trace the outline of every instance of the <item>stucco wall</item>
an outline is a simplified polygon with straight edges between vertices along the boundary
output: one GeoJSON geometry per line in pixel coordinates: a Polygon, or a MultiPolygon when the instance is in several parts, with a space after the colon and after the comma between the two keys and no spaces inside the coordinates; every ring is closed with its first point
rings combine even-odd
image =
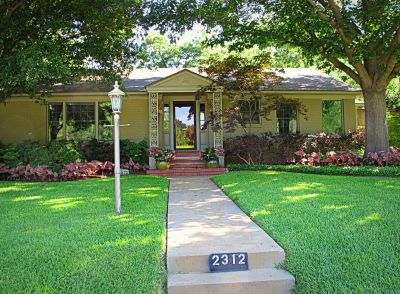
{"type": "MultiPolygon", "coordinates": [[[[46,106],[45,106],[26,99],[22,101],[15,100],[4,105],[0,105],[0,142],[5,143],[20,142],[27,139],[31,139],[45,143],[47,139],[47,115],[46,106]]],[[[355,96],[347,95],[343,96],[339,95],[311,94],[292,94],[287,97],[298,99],[308,108],[307,119],[299,115],[299,125],[301,133],[313,133],[322,131],[322,99],[343,99],[344,111],[344,130],[356,130],[356,109],[354,101],[355,96]]],[[[149,124],[148,93],[141,94],[130,94],[124,98],[121,116],[121,124],[130,124],[130,126],[121,127],[121,138],[125,139],[129,139],[137,142],[144,139],[148,140],[149,124]]],[[[91,95],[77,94],[70,96],[65,94],[51,97],[48,101],[55,102],[81,102],[108,101],[107,95],[91,95]]],[[[252,133],[260,134],[266,132],[276,132],[276,113],[272,112],[268,120],[261,118],[260,124],[254,125],[250,127],[252,133]]],[[[170,95],[160,96],[160,106],[167,101],[185,98],[195,99],[189,95],[174,97],[170,95]]],[[[243,134],[243,130],[239,126],[234,133],[224,133],[225,138],[238,135],[243,134]]],[[[209,130],[209,145],[213,145],[213,133],[209,130]]],[[[212,104],[210,96],[206,104],[207,112],[212,104]]],[[[161,119],[162,117],[160,112],[160,145],[162,142],[162,137],[161,119]]],[[[228,100],[224,96],[223,105],[225,109],[228,105],[228,100]]]]}
{"type": "Polygon", "coordinates": [[[28,100],[26,101],[12,102],[8,102],[5,104],[0,104],[0,142],[5,144],[14,143],[18,143],[28,139],[45,143],[47,136],[47,114],[45,106],[28,100]]]}
{"type": "Polygon", "coordinates": [[[121,127],[120,132],[122,139],[129,139],[138,142],[144,139],[148,140],[149,126],[149,121],[148,97],[146,94],[145,96],[133,97],[130,99],[126,99],[123,103],[123,107],[121,115],[121,124],[130,124],[130,126],[125,126],[121,127]]]}

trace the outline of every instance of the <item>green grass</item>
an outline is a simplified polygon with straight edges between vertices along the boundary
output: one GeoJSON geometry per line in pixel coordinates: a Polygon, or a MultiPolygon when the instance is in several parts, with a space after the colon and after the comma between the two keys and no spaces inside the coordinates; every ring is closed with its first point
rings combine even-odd
{"type": "Polygon", "coordinates": [[[302,173],[318,174],[331,175],[336,175],[367,176],[377,176],[396,177],[400,177],[400,166],[380,166],[382,167],[374,166],[316,166],[294,165],[270,165],[264,164],[250,165],[234,164],[230,164],[227,168],[231,171],[237,171],[250,170],[254,171],[259,170],[268,170],[289,172],[302,173]]]}
{"type": "Polygon", "coordinates": [[[122,214],[118,216],[114,214],[114,192],[113,179],[86,180],[74,182],[42,183],[28,183],[0,182],[0,293],[164,293],[166,281],[165,262],[164,258],[165,248],[165,221],[168,183],[166,179],[146,176],[122,177],[122,214]]]}
{"type": "Polygon", "coordinates": [[[247,171],[245,172],[232,172],[214,177],[214,181],[225,190],[231,198],[285,249],[286,260],[282,267],[292,273],[296,279],[295,293],[400,293],[400,180],[393,178],[352,177],[342,177],[288,173],[272,171],[247,171]]]}

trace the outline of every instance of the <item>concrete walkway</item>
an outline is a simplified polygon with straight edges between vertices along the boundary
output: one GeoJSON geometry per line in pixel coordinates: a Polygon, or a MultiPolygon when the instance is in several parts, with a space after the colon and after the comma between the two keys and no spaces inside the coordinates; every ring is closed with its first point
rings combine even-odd
{"type": "Polygon", "coordinates": [[[177,177],[170,179],[168,218],[167,253],[168,283],[168,293],[175,293],[288,293],[294,284],[294,278],[287,272],[275,269],[275,265],[284,261],[285,256],[282,248],[252,221],[207,177],[177,177]],[[248,271],[209,273],[208,257],[212,253],[232,253],[235,252],[248,252],[248,271]]]}

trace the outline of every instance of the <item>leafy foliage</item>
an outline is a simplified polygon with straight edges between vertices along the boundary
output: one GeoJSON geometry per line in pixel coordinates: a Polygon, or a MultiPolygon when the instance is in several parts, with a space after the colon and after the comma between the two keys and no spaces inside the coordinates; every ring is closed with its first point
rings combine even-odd
{"type": "Polygon", "coordinates": [[[40,144],[29,140],[27,140],[19,144],[12,144],[4,146],[0,153],[1,155],[0,162],[3,162],[6,166],[13,167],[29,165],[33,167],[44,165],[59,173],[64,165],[71,162],[82,161],[83,157],[80,152],[79,148],[74,141],[52,141],[46,146],[40,144]]]}
{"type": "Polygon", "coordinates": [[[148,161],[147,157],[147,153],[148,145],[146,140],[143,140],[138,143],[135,143],[127,139],[121,141],[121,160],[124,162],[128,162],[131,158],[134,163],[139,164],[145,165],[148,161]]]}
{"type": "Polygon", "coordinates": [[[388,112],[387,118],[388,122],[389,138],[390,145],[393,146],[400,147],[400,112],[394,113],[388,112]]]}
{"type": "Polygon", "coordinates": [[[356,152],[360,152],[364,146],[364,133],[350,132],[346,134],[323,134],[325,133],[304,135],[302,134],[279,134],[267,133],[260,135],[246,135],[238,136],[227,139],[224,143],[227,163],[238,163],[251,165],[267,163],[268,164],[283,164],[295,162],[295,152],[300,149],[309,154],[315,152],[324,154],[329,151],[339,151],[348,150],[356,152]]]}
{"type": "Polygon", "coordinates": [[[279,74],[282,70],[273,70],[270,66],[271,53],[263,52],[250,58],[237,53],[238,52],[232,52],[223,58],[212,56],[205,62],[205,66],[199,67],[199,70],[206,73],[209,78],[213,81],[210,85],[202,88],[197,92],[196,97],[198,98],[204,95],[208,90],[224,89],[224,95],[228,97],[229,101],[229,105],[223,110],[222,115],[210,112],[210,119],[205,123],[215,130],[224,127],[227,132],[234,132],[239,125],[243,129],[246,134],[250,134],[252,122],[262,117],[268,120],[270,113],[274,110],[278,109],[281,104],[288,103],[296,107],[300,115],[306,116],[307,108],[295,99],[289,99],[276,95],[272,96],[264,93],[263,90],[271,89],[282,82],[282,78],[279,74]],[[221,127],[221,119],[225,121],[221,127]],[[245,113],[241,110],[244,108],[247,110],[245,113]]]}
{"type": "Polygon", "coordinates": [[[298,150],[295,154],[297,157],[295,161],[297,163],[304,165],[318,166],[323,165],[351,166],[367,165],[388,166],[400,166],[400,149],[392,147],[389,151],[375,152],[370,152],[364,157],[361,155],[351,151],[342,151],[340,152],[330,151],[325,154],[314,152],[308,154],[302,150],[298,150]]]}
{"type": "Polygon", "coordinates": [[[142,43],[140,45],[138,49],[137,61],[136,66],[139,67],[159,68],[180,67],[195,67],[197,66],[204,47],[200,40],[194,40],[190,42],[179,44],[172,42],[165,36],[159,33],[153,32],[146,36],[142,43]]]}
{"type": "Polygon", "coordinates": [[[208,147],[201,151],[201,159],[208,162],[218,160],[218,157],[224,155],[224,150],[221,148],[217,147],[217,148],[212,147],[208,147]]]}
{"type": "Polygon", "coordinates": [[[156,147],[152,147],[148,149],[148,153],[150,158],[154,158],[157,162],[172,162],[175,157],[175,151],[168,148],[161,149],[161,148],[156,147]]]}
{"type": "Polygon", "coordinates": [[[2,37],[0,43],[0,102],[14,94],[24,93],[34,97],[40,97],[48,94],[54,84],[60,83],[67,84],[80,80],[83,75],[97,81],[101,77],[108,79],[114,79],[116,75],[125,72],[137,52],[133,39],[143,12],[140,0],[109,1],[95,0],[89,1],[85,0],[73,1],[15,0],[17,1],[0,1],[0,33],[2,37]]]}
{"type": "Polygon", "coordinates": [[[400,73],[400,28],[400,5],[398,1],[337,1],[303,0],[261,1],[257,0],[245,1],[194,1],[170,1],[154,0],[149,5],[148,21],[159,27],[180,32],[198,22],[207,25],[212,34],[211,41],[218,44],[229,44],[234,48],[246,48],[258,45],[262,48],[270,46],[272,41],[276,45],[300,47],[309,60],[314,59],[320,68],[337,68],[355,81],[363,90],[366,110],[366,152],[387,151],[389,147],[388,134],[386,122],[385,92],[391,80],[400,73]]]}

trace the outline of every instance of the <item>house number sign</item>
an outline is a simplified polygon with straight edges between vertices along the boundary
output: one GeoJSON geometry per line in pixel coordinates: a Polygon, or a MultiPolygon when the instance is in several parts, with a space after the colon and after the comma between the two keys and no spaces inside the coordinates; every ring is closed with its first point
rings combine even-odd
{"type": "Polygon", "coordinates": [[[210,272],[216,272],[237,271],[241,271],[248,270],[248,254],[243,252],[239,252],[237,253],[214,253],[209,255],[209,266],[210,272]]]}

